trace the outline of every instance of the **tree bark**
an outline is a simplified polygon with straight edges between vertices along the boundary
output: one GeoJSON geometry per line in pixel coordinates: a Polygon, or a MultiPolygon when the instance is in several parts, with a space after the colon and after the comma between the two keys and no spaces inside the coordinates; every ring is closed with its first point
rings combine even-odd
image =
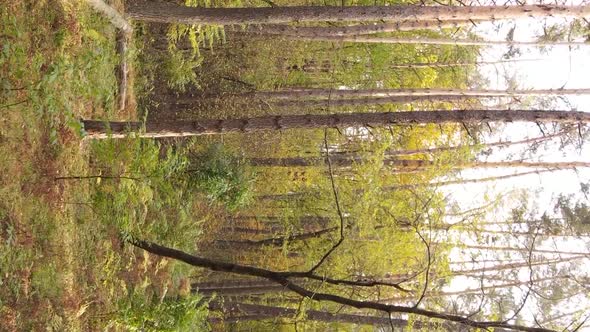
{"type": "Polygon", "coordinates": [[[499,64],[520,62],[539,61],[543,59],[511,59],[509,60],[488,61],[472,62],[458,62],[454,63],[444,62],[431,62],[413,63],[390,65],[389,68],[398,69],[407,69],[430,68],[434,67],[436,68],[459,67],[479,66],[490,65],[495,65],[499,64]]]}
{"type": "Polygon", "coordinates": [[[292,36],[288,35],[285,38],[294,40],[309,41],[342,42],[376,44],[408,44],[431,45],[443,45],[466,46],[495,46],[499,45],[506,46],[532,46],[536,47],[545,46],[586,46],[590,45],[586,42],[582,41],[498,41],[483,41],[473,40],[451,39],[423,38],[380,37],[364,36],[334,36],[328,35],[306,36],[292,36]]]}
{"type": "Polygon", "coordinates": [[[278,35],[300,37],[329,36],[346,36],[367,35],[379,33],[433,29],[456,28],[473,25],[478,22],[467,20],[453,20],[451,21],[414,21],[383,23],[367,24],[351,26],[336,26],[306,27],[287,25],[282,24],[250,25],[244,30],[237,28],[236,32],[245,31],[243,32],[265,35],[278,35]]]}
{"type": "MultiPolygon", "coordinates": [[[[534,233],[511,230],[495,230],[476,228],[451,228],[455,225],[446,225],[444,226],[440,226],[432,227],[432,229],[439,230],[449,231],[451,230],[460,232],[482,234],[500,235],[519,236],[530,236],[534,235],[534,233]]],[[[541,238],[578,238],[582,236],[573,233],[567,234],[555,234],[539,233],[537,236],[541,238]]]]}
{"type": "Polygon", "coordinates": [[[371,97],[375,98],[396,97],[423,96],[454,96],[477,97],[499,97],[522,96],[551,96],[574,95],[586,95],[590,94],[590,88],[576,89],[548,89],[526,90],[522,89],[516,90],[474,90],[452,89],[362,89],[354,90],[332,89],[308,88],[293,88],[293,89],[274,91],[260,91],[254,92],[254,96],[267,99],[285,99],[316,98],[331,99],[334,103],[337,99],[346,98],[350,98],[371,97]]]}
{"type": "MultiPolygon", "coordinates": [[[[539,162],[517,161],[485,162],[476,161],[474,162],[464,162],[449,166],[453,169],[480,168],[538,168],[561,169],[572,169],[582,167],[590,167],[590,162],[580,162],[576,161],[566,162],[539,162]]],[[[246,160],[253,166],[280,167],[293,167],[316,166],[323,165],[328,159],[319,157],[293,157],[289,158],[250,158],[246,160]]],[[[400,169],[421,170],[439,166],[436,162],[428,160],[396,159],[386,159],[382,161],[384,165],[400,169]]],[[[337,157],[331,156],[330,160],[335,166],[344,167],[350,167],[365,160],[359,156],[353,157],[337,157]]]]}
{"type": "MultiPolygon", "coordinates": [[[[221,311],[225,314],[223,320],[224,323],[232,323],[262,319],[292,318],[296,316],[299,311],[295,309],[264,305],[229,302],[222,303],[214,302],[210,306],[210,310],[221,311]]],[[[305,316],[306,320],[330,323],[344,323],[360,325],[385,326],[393,326],[402,329],[408,327],[408,321],[403,319],[364,315],[326,312],[314,310],[305,310],[305,316]]],[[[438,327],[442,324],[426,323],[417,321],[412,324],[413,328],[420,329],[429,327],[433,329],[438,327]]]]}
{"type": "MultiPolygon", "coordinates": [[[[469,245],[461,244],[459,248],[462,249],[474,249],[478,250],[501,251],[507,251],[518,252],[528,254],[530,250],[526,248],[506,247],[491,246],[479,245],[469,245]]],[[[564,251],[543,249],[542,249],[535,249],[531,252],[534,254],[537,253],[563,255],[577,255],[575,256],[583,255],[587,255],[590,253],[586,252],[564,251]]]]}
{"type": "Polygon", "coordinates": [[[223,279],[219,280],[215,278],[215,280],[206,281],[200,282],[196,282],[191,284],[191,288],[196,290],[213,289],[236,288],[262,287],[267,286],[276,286],[276,283],[273,282],[266,279],[254,279],[250,278],[246,279],[245,278],[235,279],[223,279]]]}
{"type": "Polygon", "coordinates": [[[230,246],[228,247],[237,247],[242,250],[245,250],[265,245],[274,246],[282,246],[288,242],[302,241],[317,238],[319,238],[324,235],[339,230],[338,225],[333,227],[328,227],[318,230],[287,236],[280,236],[272,237],[256,240],[245,239],[239,240],[217,240],[216,243],[223,245],[225,244],[230,246]]]}
{"type": "MultiPolygon", "coordinates": [[[[454,95],[408,95],[404,96],[385,96],[381,97],[363,96],[358,96],[364,98],[332,99],[304,100],[283,98],[278,100],[274,100],[269,102],[273,107],[281,108],[294,107],[302,108],[309,107],[342,107],[346,106],[350,107],[359,106],[382,105],[397,103],[401,104],[422,101],[447,101],[458,100],[467,98],[488,97],[484,95],[480,96],[454,95]]],[[[202,99],[199,97],[191,97],[187,98],[177,98],[171,102],[176,105],[192,105],[196,102],[202,99]]],[[[248,104],[252,105],[252,100],[242,99],[242,101],[248,104]]]]}
{"type": "Polygon", "coordinates": [[[315,238],[318,238],[325,234],[328,234],[339,229],[339,227],[335,226],[333,227],[325,228],[320,230],[286,236],[268,238],[259,240],[247,240],[231,241],[231,243],[240,243],[241,245],[254,246],[268,245],[277,246],[281,246],[288,242],[295,241],[302,241],[315,238]]]}
{"type": "Polygon", "coordinates": [[[86,0],[87,3],[97,11],[99,12],[109,20],[112,25],[121,30],[128,35],[133,32],[133,28],[131,26],[120,13],[111,6],[107,4],[102,0],[86,0]]]}
{"type": "MultiPolygon", "coordinates": [[[[454,110],[452,111],[419,111],[372,113],[355,113],[320,115],[308,115],[266,116],[253,118],[218,120],[172,121],[148,122],[145,127],[145,132],[138,134],[142,137],[170,137],[218,134],[232,132],[250,132],[291,129],[313,129],[351,127],[369,127],[395,125],[434,124],[457,123],[504,122],[545,122],[568,123],[590,123],[590,113],[574,111],[507,110],[454,110]]],[[[105,136],[109,133],[120,136],[124,135],[130,131],[139,131],[142,127],[142,122],[107,122],[92,120],[83,120],[83,128],[89,135],[100,138],[105,136]]]]}
{"type": "Polygon", "coordinates": [[[484,20],[511,19],[533,17],[570,17],[585,18],[590,16],[590,7],[586,6],[540,5],[503,6],[418,6],[411,5],[389,6],[353,6],[349,7],[311,6],[278,7],[264,8],[211,8],[187,7],[166,3],[151,2],[138,4],[129,8],[127,13],[130,18],[150,22],[171,23],[228,25],[243,24],[274,24],[304,22],[347,21],[351,22],[374,21],[437,21],[460,20],[484,20]]]}
{"type": "Polygon", "coordinates": [[[198,289],[194,288],[199,294],[210,297],[214,294],[221,296],[241,296],[254,295],[274,293],[279,293],[285,290],[283,286],[275,284],[261,286],[239,287],[208,288],[198,289]]]}
{"type": "MultiPolygon", "coordinates": [[[[387,66],[388,68],[395,69],[410,69],[433,68],[437,69],[446,68],[469,67],[473,67],[489,65],[496,65],[510,63],[527,62],[540,61],[544,59],[510,59],[508,60],[487,61],[471,62],[427,62],[411,63],[395,64],[387,66]]],[[[301,66],[289,66],[284,69],[287,70],[299,70],[312,73],[315,72],[329,72],[335,67],[334,64],[329,61],[317,64],[312,61],[308,60],[301,66]]],[[[353,61],[341,60],[339,63],[345,68],[360,64],[360,62],[353,61]]],[[[370,68],[370,65],[365,65],[369,68],[370,68]]]]}

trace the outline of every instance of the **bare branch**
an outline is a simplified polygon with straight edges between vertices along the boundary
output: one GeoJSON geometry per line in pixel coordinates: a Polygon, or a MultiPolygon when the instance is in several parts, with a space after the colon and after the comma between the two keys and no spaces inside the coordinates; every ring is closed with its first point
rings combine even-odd
{"type": "Polygon", "coordinates": [[[340,204],[338,193],[335,183],[332,165],[329,154],[329,150],[327,138],[327,128],[324,131],[324,143],[326,154],[326,159],[328,166],[330,179],[336,207],[337,211],[340,221],[340,237],[338,241],[325,253],[318,263],[313,266],[307,273],[313,273],[330,255],[333,252],[343,243],[344,239],[344,233],[345,223],[344,218],[340,204]]]}
{"type": "Polygon", "coordinates": [[[236,264],[217,261],[188,254],[188,253],[149,242],[128,237],[126,241],[131,244],[148,252],[153,254],[181,261],[196,267],[207,268],[216,271],[229,272],[244,275],[261,277],[273,281],[298,294],[316,301],[327,301],[345,305],[360,309],[371,309],[388,313],[404,313],[453,322],[476,328],[501,328],[527,332],[556,332],[553,330],[542,328],[531,327],[495,321],[475,321],[463,316],[404,306],[386,304],[369,301],[361,301],[332,294],[315,292],[296,284],[289,280],[293,275],[291,272],[278,272],[270,270],[236,264]]]}

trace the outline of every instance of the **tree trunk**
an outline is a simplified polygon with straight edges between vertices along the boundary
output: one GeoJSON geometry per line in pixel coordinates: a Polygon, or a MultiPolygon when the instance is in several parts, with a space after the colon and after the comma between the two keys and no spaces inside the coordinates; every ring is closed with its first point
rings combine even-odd
{"type": "Polygon", "coordinates": [[[551,96],[574,95],[586,95],[590,94],[590,88],[578,89],[549,89],[527,90],[474,90],[452,89],[366,89],[350,90],[336,89],[302,88],[300,89],[294,88],[293,89],[274,91],[258,91],[254,93],[254,96],[267,99],[285,99],[316,98],[331,99],[332,102],[342,98],[351,98],[370,97],[374,98],[395,97],[424,96],[454,96],[477,97],[500,97],[523,96],[551,96]]]}
{"type": "Polygon", "coordinates": [[[542,326],[545,326],[550,323],[566,317],[572,316],[578,314],[584,314],[588,312],[590,312],[590,307],[586,306],[581,309],[564,313],[561,313],[554,316],[549,317],[544,320],[543,320],[538,323],[542,326]]]}
{"type": "MultiPolygon", "coordinates": [[[[530,236],[534,235],[534,233],[511,230],[493,230],[477,228],[451,228],[455,225],[447,225],[443,226],[433,226],[432,229],[438,230],[449,231],[453,231],[469,233],[474,233],[483,235],[485,234],[498,235],[521,236],[530,236]]],[[[567,234],[553,234],[539,233],[537,236],[541,238],[579,238],[582,236],[573,233],[567,234]]]]}
{"type": "MultiPolygon", "coordinates": [[[[313,129],[351,127],[369,127],[395,125],[436,124],[453,123],[506,122],[546,122],[569,123],[590,123],[590,113],[573,111],[508,110],[453,110],[451,111],[419,111],[372,113],[348,113],[344,114],[268,116],[241,119],[178,121],[163,121],[146,124],[144,133],[140,133],[140,137],[168,137],[189,136],[226,133],[231,132],[252,132],[274,130],[297,129],[313,129]]],[[[142,122],[107,122],[92,120],[83,120],[83,128],[89,135],[100,138],[105,136],[109,133],[120,136],[124,135],[130,131],[139,131],[142,127],[142,122]]]]}
{"type": "MultiPolygon", "coordinates": [[[[492,285],[475,288],[470,288],[458,291],[434,291],[426,292],[425,295],[426,298],[432,298],[437,297],[437,298],[449,296],[457,296],[481,293],[487,291],[500,289],[513,287],[530,284],[528,283],[532,282],[528,280],[518,280],[514,281],[508,282],[502,284],[492,285]]],[[[415,297],[402,296],[404,297],[393,297],[378,301],[384,303],[394,302],[409,301],[415,300],[415,297]]],[[[553,276],[547,277],[535,279],[532,280],[533,285],[536,282],[542,282],[556,279],[560,279],[560,277],[553,276]]]]}
{"type": "MultiPolygon", "coordinates": [[[[544,59],[511,59],[507,60],[490,61],[470,62],[430,62],[410,63],[389,65],[388,68],[395,69],[412,69],[412,70],[424,68],[434,68],[439,69],[444,68],[473,67],[489,65],[496,65],[510,63],[540,61],[544,59]]],[[[323,63],[317,64],[312,60],[308,60],[301,66],[296,65],[283,68],[286,70],[299,70],[312,73],[315,72],[329,72],[336,66],[328,61],[323,63]]],[[[361,62],[342,60],[338,62],[345,68],[349,68],[360,63],[361,62]]],[[[370,68],[370,65],[366,65],[367,68],[370,68]]]]}
{"type": "Polygon", "coordinates": [[[421,6],[410,5],[390,6],[355,6],[347,7],[333,6],[305,6],[258,8],[209,8],[180,6],[168,3],[146,2],[128,7],[127,14],[129,18],[151,22],[194,24],[230,25],[241,24],[271,24],[309,22],[342,21],[356,22],[371,21],[392,21],[396,22],[413,21],[485,20],[510,19],[534,17],[570,17],[585,18],[590,16],[590,6],[538,5],[502,6],[421,6]]]}
{"type": "MultiPolygon", "coordinates": [[[[472,96],[463,95],[408,95],[404,96],[388,96],[382,97],[360,96],[364,98],[335,99],[303,100],[294,99],[288,100],[282,99],[268,102],[274,107],[280,108],[295,107],[301,108],[310,107],[350,107],[359,106],[382,105],[397,103],[401,104],[422,101],[447,101],[464,99],[472,96]]],[[[188,98],[177,98],[172,101],[172,104],[179,105],[193,105],[195,102],[202,101],[201,97],[190,97],[188,98]]],[[[244,99],[240,100],[251,106],[252,100],[244,99]]],[[[482,97],[488,97],[484,95],[482,96],[473,96],[471,98],[482,97]]]]}
{"type": "Polygon", "coordinates": [[[413,63],[390,65],[389,68],[396,69],[407,69],[430,68],[434,67],[436,68],[459,67],[479,66],[490,65],[494,65],[508,63],[520,62],[539,61],[543,59],[511,59],[509,60],[490,61],[472,62],[459,62],[455,63],[441,62],[431,62],[413,63]]]}
{"type": "Polygon", "coordinates": [[[365,35],[389,32],[433,29],[456,28],[467,26],[474,25],[478,22],[467,20],[453,20],[449,21],[412,21],[383,23],[367,24],[351,26],[337,26],[305,27],[279,24],[273,25],[269,24],[265,25],[250,25],[244,30],[240,28],[235,29],[236,32],[244,31],[248,33],[252,33],[264,35],[278,35],[300,37],[329,36],[348,36],[365,35]]]}
{"type": "Polygon", "coordinates": [[[586,258],[586,256],[581,255],[579,256],[575,256],[564,258],[557,259],[553,260],[548,260],[528,262],[528,261],[494,265],[495,266],[484,267],[472,269],[455,270],[451,270],[449,276],[471,275],[476,274],[488,272],[496,272],[505,270],[509,270],[518,268],[522,268],[532,266],[540,266],[552,264],[556,264],[563,263],[586,258]]]}
{"type": "MultiPolygon", "coordinates": [[[[224,313],[223,323],[232,323],[261,319],[280,319],[288,319],[296,317],[299,311],[295,309],[264,305],[229,302],[222,303],[214,302],[210,304],[210,310],[221,311],[224,313]]],[[[356,314],[334,313],[312,310],[305,310],[305,316],[306,320],[330,323],[343,323],[360,325],[383,326],[393,326],[402,329],[406,328],[408,324],[407,320],[385,317],[360,315],[356,314]]],[[[421,329],[429,327],[434,328],[439,327],[439,324],[430,324],[417,321],[412,324],[413,328],[421,329]]]]}
{"type": "MultiPolygon", "coordinates": [[[[561,169],[572,169],[580,167],[590,167],[590,162],[579,162],[575,161],[567,162],[539,162],[517,161],[485,162],[476,161],[474,162],[465,162],[451,165],[451,169],[484,168],[538,168],[561,169]]],[[[322,165],[328,160],[325,158],[311,157],[293,157],[291,158],[251,158],[247,159],[250,165],[256,166],[291,167],[314,166],[322,165]]],[[[386,159],[382,161],[384,165],[401,169],[420,170],[439,166],[436,162],[428,160],[394,159],[386,159]]],[[[350,157],[330,156],[330,160],[333,165],[341,167],[350,167],[364,161],[362,157],[350,157]]]]}
{"type": "Polygon", "coordinates": [[[200,291],[200,290],[211,289],[236,288],[263,287],[266,286],[276,286],[276,283],[273,282],[266,279],[241,278],[239,279],[223,279],[219,280],[215,277],[209,281],[197,282],[191,284],[191,288],[200,291]]]}
{"type": "Polygon", "coordinates": [[[209,297],[213,296],[215,294],[219,296],[241,296],[256,295],[274,293],[279,293],[285,291],[284,287],[275,283],[271,285],[258,286],[240,287],[234,287],[212,288],[205,288],[201,289],[193,288],[200,294],[209,297]]]}
{"type": "MultiPolygon", "coordinates": [[[[563,136],[568,132],[564,131],[560,131],[560,132],[537,137],[527,138],[522,140],[510,141],[501,141],[470,145],[463,145],[431,148],[407,150],[387,150],[383,153],[384,157],[407,156],[423,154],[432,154],[449,151],[454,151],[467,148],[470,149],[500,147],[505,147],[523,144],[533,144],[549,140],[558,137],[563,136]]],[[[329,155],[338,157],[345,156],[349,158],[356,156],[360,152],[367,151],[365,150],[359,150],[355,151],[351,150],[346,150],[344,151],[331,151],[329,155]]]]}
{"type": "MultiPolygon", "coordinates": [[[[509,251],[522,253],[529,254],[529,249],[525,248],[507,247],[490,246],[482,245],[468,245],[462,244],[458,247],[461,249],[473,249],[477,250],[498,251],[509,251]]],[[[531,252],[534,254],[537,253],[563,255],[588,255],[588,253],[586,252],[564,251],[543,249],[535,249],[531,252]]]]}
{"type": "MultiPolygon", "coordinates": [[[[328,234],[339,229],[339,227],[335,226],[315,231],[304,233],[296,234],[288,236],[268,238],[259,240],[242,240],[238,241],[241,245],[245,244],[249,246],[259,246],[263,245],[282,246],[286,243],[293,241],[302,241],[315,238],[320,238],[323,234],[328,234]]],[[[233,244],[237,241],[232,241],[233,244]]]]}
{"type": "Polygon", "coordinates": [[[309,41],[342,42],[380,44],[408,44],[431,45],[443,45],[466,46],[495,46],[499,45],[506,46],[532,46],[536,47],[543,46],[588,46],[589,44],[583,41],[495,41],[482,41],[472,40],[450,39],[424,38],[408,37],[409,38],[387,37],[357,36],[332,36],[328,35],[324,36],[292,36],[288,35],[285,38],[294,40],[309,41]]]}
{"type": "Polygon", "coordinates": [[[99,12],[109,20],[112,25],[121,30],[126,34],[130,35],[133,31],[133,29],[129,23],[122,17],[120,13],[111,6],[107,4],[101,0],[87,0],[86,2],[97,11],[99,12]]]}
{"type": "Polygon", "coordinates": [[[321,237],[325,234],[329,234],[330,233],[338,230],[339,229],[338,225],[333,227],[327,227],[323,229],[287,236],[281,236],[266,238],[258,240],[251,240],[247,239],[241,240],[217,240],[216,242],[221,245],[228,245],[231,247],[237,247],[241,250],[247,250],[253,247],[257,247],[265,245],[274,246],[283,246],[286,242],[303,241],[321,237]]]}
{"type": "MultiPolygon", "coordinates": [[[[392,191],[416,188],[421,187],[439,187],[460,184],[468,184],[488,182],[507,179],[517,177],[556,171],[559,169],[549,169],[547,170],[537,170],[517,173],[499,176],[495,176],[476,179],[465,179],[445,181],[417,183],[388,186],[382,188],[383,191],[392,191]]],[[[305,193],[287,193],[285,194],[263,195],[257,196],[257,199],[264,200],[286,200],[299,199],[305,195],[305,193]]]]}
{"type": "Polygon", "coordinates": [[[517,177],[529,175],[534,174],[539,174],[549,172],[554,172],[560,169],[545,169],[543,170],[538,170],[525,172],[521,172],[512,174],[497,176],[488,177],[475,179],[464,179],[445,181],[433,182],[419,183],[403,185],[387,186],[382,188],[385,191],[391,191],[407,189],[426,186],[429,187],[439,187],[451,185],[462,184],[468,184],[488,182],[507,179],[517,177]]]}

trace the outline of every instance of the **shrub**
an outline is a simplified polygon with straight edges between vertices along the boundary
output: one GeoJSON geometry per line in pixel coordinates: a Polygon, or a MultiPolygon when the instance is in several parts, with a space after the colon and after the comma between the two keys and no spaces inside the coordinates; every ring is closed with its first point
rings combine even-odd
{"type": "Polygon", "coordinates": [[[235,209],[245,205],[251,200],[252,184],[254,179],[254,175],[246,164],[243,158],[225,149],[223,145],[219,144],[215,144],[209,146],[203,153],[192,157],[191,163],[191,167],[189,171],[191,181],[195,188],[204,193],[212,202],[220,202],[226,205],[230,209],[235,209]]]}
{"type": "Polygon", "coordinates": [[[174,49],[169,51],[171,53],[165,59],[165,66],[167,77],[167,83],[169,87],[181,91],[185,91],[188,84],[196,84],[197,78],[195,70],[202,63],[202,59],[192,54],[186,54],[182,51],[174,49]]]}
{"type": "Polygon", "coordinates": [[[185,297],[171,298],[165,298],[162,300],[155,296],[146,298],[143,294],[135,293],[120,303],[120,307],[116,316],[112,319],[111,324],[128,331],[162,332],[205,331],[210,330],[207,321],[208,310],[207,307],[207,302],[203,300],[201,296],[197,294],[192,294],[185,297]]]}

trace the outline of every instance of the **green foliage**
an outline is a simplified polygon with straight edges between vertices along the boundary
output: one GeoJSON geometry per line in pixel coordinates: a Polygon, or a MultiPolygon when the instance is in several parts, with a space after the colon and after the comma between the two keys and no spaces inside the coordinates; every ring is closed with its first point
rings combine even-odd
{"type": "MultiPolygon", "coordinates": [[[[225,42],[225,36],[223,26],[206,25],[194,24],[190,25],[184,24],[171,24],[167,32],[169,56],[165,57],[165,68],[168,79],[167,83],[170,88],[181,91],[185,91],[188,84],[193,84],[197,85],[197,77],[195,71],[202,63],[202,59],[200,51],[200,46],[214,47],[215,42],[221,41],[225,42]],[[190,51],[183,51],[178,49],[178,44],[187,39],[190,45],[190,51]]],[[[196,7],[200,6],[209,7],[210,3],[207,1],[203,2],[196,0],[185,0],[185,6],[196,7]]]]}
{"type": "Polygon", "coordinates": [[[34,197],[24,197],[17,195],[15,189],[10,186],[5,186],[0,191],[0,272],[0,307],[9,302],[17,301],[30,298],[31,294],[23,289],[22,280],[23,272],[30,271],[32,262],[36,262],[32,275],[33,295],[38,298],[55,296],[59,295],[60,290],[54,265],[45,258],[43,251],[54,234],[55,227],[53,218],[49,209],[42,201],[34,197]],[[29,237],[26,241],[22,238],[26,233],[29,237]]]}
{"type": "MultiPolygon", "coordinates": [[[[109,237],[100,223],[92,223],[87,196],[79,195],[70,200],[71,191],[67,183],[54,181],[53,177],[66,173],[73,164],[83,164],[85,149],[75,138],[82,133],[79,118],[101,117],[112,111],[116,88],[115,67],[118,61],[114,45],[115,29],[103,18],[84,3],[56,1],[51,0],[41,2],[9,0],[0,2],[0,107],[3,113],[0,122],[0,153],[4,156],[0,164],[0,269],[0,322],[3,330],[26,331],[83,331],[80,321],[87,319],[84,310],[89,295],[82,290],[93,269],[85,265],[100,260],[102,251],[93,246],[100,237],[109,237]],[[79,302],[82,308],[72,308],[79,302]]],[[[100,297],[108,304],[109,296],[93,288],[92,296],[100,297]]]]}
{"type": "MultiPolygon", "coordinates": [[[[80,25],[78,35],[74,35],[63,25],[55,31],[47,32],[42,36],[30,36],[24,27],[37,26],[35,22],[22,22],[15,19],[2,21],[2,31],[5,36],[0,54],[0,67],[5,66],[11,68],[13,79],[20,82],[18,86],[13,85],[10,80],[3,80],[1,94],[6,93],[9,98],[14,97],[17,101],[16,105],[24,104],[38,116],[49,124],[49,143],[57,144],[57,132],[60,127],[69,127],[77,133],[82,134],[76,111],[81,105],[81,101],[91,102],[99,109],[112,110],[116,85],[116,80],[113,69],[118,62],[112,41],[105,35],[114,34],[114,29],[104,22],[104,19],[85,11],[80,11],[80,25]],[[47,40],[47,34],[53,37],[49,41],[54,43],[55,51],[52,55],[45,51],[46,45],[37,45],[32,49],[26,42],[27,38],[47,40]],[[77,47],[83,42],[86,47],[77,47]]],[[[64,19],[60,7],[46,11],[47,19],[57,22],[64,19]]]]}
{"type": "Polygon", "coordinates": [[[169,51],[169,56],[166,57],[164,64],[167,76],[167,83],[169,87],[181,91],[185,91],[187,86],[190,84],[197,84],[197,77],[194,69],[201,64],[202,60],[200,57],[191,56],[187,56],[185,52],[174,49],[169,51]]]}
{"type": "Polygon", "coordinates": [[[39,292],[41,297],[57,298],[61,292],[60,285],[55,283],[59,276],[55,263],[51,262],[49,264],[44,264],[37,268],[33,274],[32,279],[32,284],[35,290],[39,292]]]}
{"type": "Polygon", "coordinates": [[[564,224],[563,227],[573,230],[575,234],[580,235],[588,234],[590,230],[590,206],[583,200],[575,201],[574,195],[570,196],[560,195],[555,206],[556,213],[558,211],[563,217],[564,224]]]}
{"type": "Polygon", "coordinates": [[[146,298],[145,294],[133,292],[130,297],[122,302],[116,317],[112,320],[111,324],[129,331],[162,332],[180,332],[205,331],[209,330],[207,322],[207,315],[208,313],[207,304],[200,295],[196,294],[189,295],[185,297],[160,299],[156,297],[146,298]]]}
{"type": "Polygon", "coordinates": [[[103,222],[117,226],[121,231],[142,238],[149,238],[178,245],[193,245],[200,232],[199,221],[193,214],[194,202],[189,185],[182,176],[188,164],[187,159],[182,155],[171,150],[161,159],[160,154],[160,145],[152,141],[130,137],[123,139],[110,139],[94,142],[93,151],[96,172],[100,173],[92,195],[93,206],[102,217],[103,222]]]}
{"type": "Polygon", "coordinates": [[[251,187],[254,179],[253,174],[248,168],[243,158],[230,151],[221,144],[215,144],[207,147],[205,151],[201,154],[193,156],[191,162],[191,168],[189,173],[192,184],[201,191],[206,194],[207,198],[213,202],[220,202],[224,204],[231,210],[244,206],[250,201],[252,192],[251,187]]]}

